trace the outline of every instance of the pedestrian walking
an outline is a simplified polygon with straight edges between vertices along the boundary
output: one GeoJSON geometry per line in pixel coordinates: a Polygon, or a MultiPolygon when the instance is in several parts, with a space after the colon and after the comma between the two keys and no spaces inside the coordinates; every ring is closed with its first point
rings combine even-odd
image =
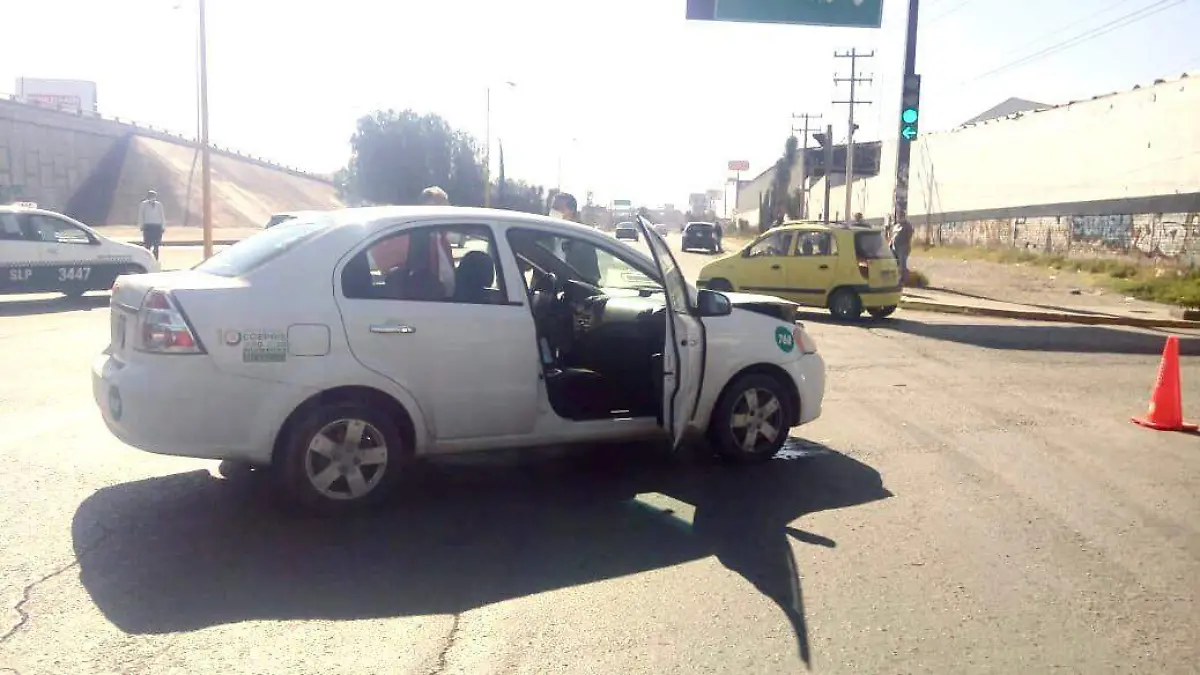
{"type": "Polygon", "coordinates": [[[722,229],[720,222],[714,222],[714,231],[716,242],[717,252],[723,252],[722,238],[723,234],[722,229]]]}
{"type": "Polygon", "coordinates": [[[145,199],[139,204],[138,222],[142,235],[144,248],[152,252],[155,259],[159,258],[160,249],[165,228],[165,215],[162,203],[158,201],[156,190],[149,190],[145,199]]]}
{"type": "Polygon", "coordinates": [[[895,226],[892,241],[893,251],[898,263],[900,283],[903,287],[907,283],[908,263],[914,231],[910,222],[904,217],[895,226]]]}

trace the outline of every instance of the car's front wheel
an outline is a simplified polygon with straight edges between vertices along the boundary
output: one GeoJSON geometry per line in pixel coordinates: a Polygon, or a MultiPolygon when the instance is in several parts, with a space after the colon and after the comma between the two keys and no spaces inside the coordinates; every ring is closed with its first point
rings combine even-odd
{"type": "Polygon", "coordinates": [[[789,396],[787,390],[776,378],[761,374],[746,374],[736,379],[723,393],[714,410],[709,429],[709,436],[718,455],[725,459],[741,463],[749,463],[765,461],[775,455],[786,441],[790,427],[789,414],[789,396]]]}
{"type": "Polygon", "coordinates": [[[354,402],[321,405],[306,415],[291,431],[279,457],[278,476],[286,499],[308,511],[320,514],[333,514],[358,510],[379,504],[391,495],[411,454],[399,430],[389,417],[369,405],[354,402]]]}
{"type": "Polygon", "coordinates": [[[883,307],[868,308],[867,311],[871,316],[877,319],[881,319],[889,317],[896,311],[897,307],[895,306],[887,306],[883,307]]]}
{"type": "Polygon", "coordinates": [[[716,278],[709,281],[707,285],[707,288],[714,291],[723,292],[729,292],[733,291],[733,286],[729,280],[722,278],[716,278]]]}

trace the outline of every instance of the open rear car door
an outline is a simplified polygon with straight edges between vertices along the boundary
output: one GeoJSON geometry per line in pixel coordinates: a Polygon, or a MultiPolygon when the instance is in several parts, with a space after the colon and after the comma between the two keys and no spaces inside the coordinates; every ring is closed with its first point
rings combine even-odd
{"type": "Polygon", "coordinates": [[[694,304],[679,266],[662,236],[642,217],[638,215],[637,224],[650,250],[663,282],[666,298],[666,319],[665,342],[663,349],[663,425],[671,434],[675,447],[678,448],[686,430],[694,415],[704,375],[705,353],[705,336],[703,324],[694,311],[694,304]]]}

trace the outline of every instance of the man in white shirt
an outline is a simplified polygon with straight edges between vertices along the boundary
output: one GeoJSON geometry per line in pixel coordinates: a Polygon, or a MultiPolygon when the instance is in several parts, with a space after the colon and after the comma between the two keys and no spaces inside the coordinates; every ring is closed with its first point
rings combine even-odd
{"type": "Polygon", "coordinates": [[[155,258],[158,259],[165,226],[165,216],[162,203],[157,200],[157,193],[153,190],[148,190],[146,199],[139,204],[138,222],[143,238],[143,244],[146,249],[151,251],[155,258]]]}

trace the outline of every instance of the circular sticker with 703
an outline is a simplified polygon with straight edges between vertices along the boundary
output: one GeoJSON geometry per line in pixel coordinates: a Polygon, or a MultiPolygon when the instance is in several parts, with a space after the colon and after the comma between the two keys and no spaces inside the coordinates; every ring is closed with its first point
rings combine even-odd
{"type": "Polygon", "coordinates": [[[785,353],[789,353],[793,351],[795,346],[795,340],[792,331],[785,327],[780,325],[775,332],[775,341],[780,350],[785,353]]]}

